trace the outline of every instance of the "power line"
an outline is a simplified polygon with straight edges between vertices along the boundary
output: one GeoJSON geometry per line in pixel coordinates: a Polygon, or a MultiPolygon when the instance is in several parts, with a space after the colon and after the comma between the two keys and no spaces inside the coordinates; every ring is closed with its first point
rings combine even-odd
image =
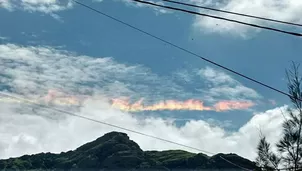
{"type": "Polygon", "coordinates": [[[172,0],[161,0],[159,1],[163,1],[171,3],[178,4],[186,6],[194,7],[202,9],[210,10],[219,12],[231,14],[241,16],[252,18],[264,20],[279,23],[291,25],[298,26],[302,27],[302,24],[290,22],[279,20],[269,18],[261,17],[253,15],[246,14],[230,11],[222,10],[214,8],[198,5],[188,3],[180,2],[172,0]]]}
{"type": "Polygon", "coordinates": [[[141,3],[146,4],[153,6],[164,8],[182,12],[191,14],[196,15],[213,18],[221,20],[223,20],[240,24],[245,25],[262,29],[264,29],[281,33],[296,36],[301,37],[302,35],[302,34],[294,32],[287,31],[270,27],[253,24],[236,20],[212,15],[201,13],[184,9],[168,6],[158,4],[150,2],[139,0],[131,0],[133,1],[141,3]]]}
{"type": "MultiPolygon", "coordinates": [[[[273,87],[255,79],[240,73],[234,70],[217,63],[198,54],[182,47],[177,45],[173,43],[163,39],[139,28],[125,22],[117,18],[111,16],[107,14],[82,3],[75,0],[72,0],[76,3],[82,6],[95,12],[113,20],[117,22],[127,26],[142,33],[160,41],[170,45],[171,46],[180,50],[187,53],[199,58],[200,59],[205,61],[214,65],[230,72],[241,77],[251,81],[267,88],[279,93],[287,96],[291,98],[295,98],[294,97],[287,93],[283,91],[273,87]]],[[[301,101],[302,101],[302,99],[297,99],[301,101]]]]}
{"type": "MultiPolygon", "coordinates": [[[[42,108],[47,109],[69,115],[71,116],[80,118],[86,120],[101,124],[116,128],[126,131],[130,132],[144,136],[162,141],[172,144],[195,150],[201,152],[212,155],[214,155],[216,154],[205,150],[204,150],[194,147],[186,145],[169,140],[165,139],[155,136],[147,134],[141,132],[126,128],[116,125],[112,124],[102,121],[91,118],[84,116],[80,115],[70,112],[60,109],[52,107],[29,100],[24,98],[9,94],[1,92],[0,91],[0,95],[5,96],[18,100],[31,104],[35,105],[42,108]]],[[[220,157],[220,158],[229,163],[244,170],[248,170],[249,171],[250,169],[245,168],[230,161],[221,156],[220,157]]]]}

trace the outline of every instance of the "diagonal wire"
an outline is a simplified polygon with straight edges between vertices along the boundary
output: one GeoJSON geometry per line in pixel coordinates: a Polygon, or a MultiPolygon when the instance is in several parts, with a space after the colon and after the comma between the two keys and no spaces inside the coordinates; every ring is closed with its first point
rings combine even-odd
{"type": "Polygon", "coordinates": [[[191,14],[196,15],[213,18],[221,20],[223,20],[240,24],[245,25],[262,29],[264,29],[281,33],[296,36],[301,37],[302,35],[301,33],[292,32],[283,30],[270,27],[253,24],[236,20],[232,19],[230,19],[213,15],[206,14],[197,12],[184,9],[168,6],[158,4],[150,2],[139,0],[131,0],[140,3],[147,4],[153,6],[169,9],[177,11],[181,11],[182,12],[191,14]]]}
{"type": "MultiPolygon", "coordinates": [[[[214,155],[214,153],[204,150],[194,147],[183,144],[177,142],[151,135],[147,134],[134,130],[122,127],[123,126],[120,126],[112,124],[102,121],[91,118],[73,113],[71,112],[56,108],[52,107],[42,104],[38,103],[35,101],[30,100],[20,97],[6,93],[2,92],[0,92],[0,95],[5,96],[31,104],[35,105],[41,108],[47,109],[58,112],[68,115],[97,123],[120,129],[126,131],[130,132],[144,136],[162,141],[172,144],[195,150],[201,152],[212,155],[214,155]]],[[[221,156],[219,156],[221,159],[241,169],[249,171],[250,169],[245,168],[239,165],[232,162],[221,156]]]]}
{"type": "Polygon", "coordinates": [[[198,5],[182,2],[171,0],[161,0],[159,1],[163,1],[176,4],[187,6],[203,9],[210,10],[218,12],[226,13],[235,15],[247,17],[252,18],[264,20],[278,23],[291,25],[296,26],[302,27],[302,24],[296,23],[285,21],[273,19],[269,18],[261,17],[253,15],[245,14],[231,11],[223,10],[218,9],[204,6],[198,5]]]}
{"type": "MultiPolygon", "coordinates": [[[[194,56],[198,58],[214,65],[230,72],[234,74],[244,78],[260,85],[279,93],[287,96],[291,98],[294,98],[291,95],[283,91],[273,87],[260,81],[258,81],[255,79],[251,77],[245,75],[241,73],[229,68],[217,63],[198,54],[182,47],[177,45],[173,43],[163,39],[150,33],[125,22],[117,18],[111,16],[99,10],[93,8],[89,6],[75,0],[72,0],[76,3],[86,8],[104,16],[113,20],[129,27],[142,33],[160,41],[170,45],[171,46],[185,52],[194,56]]],[[[301,101],[302,101],[302,99],[297,99],[301,101]]]]}

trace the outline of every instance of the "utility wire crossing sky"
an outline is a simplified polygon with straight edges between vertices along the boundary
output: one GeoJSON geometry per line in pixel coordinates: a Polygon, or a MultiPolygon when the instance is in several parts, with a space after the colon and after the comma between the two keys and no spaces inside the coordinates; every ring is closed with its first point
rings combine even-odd
{"type": "Polygon", "coordinates": [[[278,20],[269,18],[261,17],[253,15],[246,14],[230,11],[222,10],[214,8],[212,8],[205,6],[198,5],[187,3],[181,2],[170,0],[159,0],[161,1],[168,2],[170,3],[182,5],[192,7],[203,9],[214,11],[218,12],[231,14],[240,16],[244,16],[245,17],[258,19],[272,22],[284,24],[296,26],[302,27],[302,24],[296,23],[285,21],[278,20]]]}
{"type": "Polygon", "coordinates": [[[221,20],[226,20],[224,21],[232,22],[236,23],[253,27],[267,30],[281,33],[290,35],[295,36],[301,37],[302,35],[302,34],[295,32],[287,31],[270,27],[253,24],[236,20],[222,17],[206,14],[197,12],[184,9],[178,8],[173,7],[169,6],[162,5],[150,2],[143,1],[139,0],[131,0],[133,1],[141,3],[146,4],[153,6],[164,8],[177,11],[181,11],[182,12],[191,14],[196,15],[213,18],[221,20]]]}

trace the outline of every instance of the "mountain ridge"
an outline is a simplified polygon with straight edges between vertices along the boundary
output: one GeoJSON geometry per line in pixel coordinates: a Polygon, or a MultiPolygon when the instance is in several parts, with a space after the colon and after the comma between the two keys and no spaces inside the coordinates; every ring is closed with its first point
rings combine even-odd
{"type": "Polygon", "coordinates": [[[26,155],[19,157],[0,160],[0,170],[6,170],[10,169],[17,170],[34,170],[38,169],[47,170],[76,170],[80,169],[91,170],[99,169],[114,170],[126,169],[145,170],[192,170],[242,170],[242,169],[224,160],[224,158],[242,167],[253,170],[257,168],[254,162],[250,161],[235,154],[224,154],[220,153],[213,156],[208,156],[202,153],[191,153],[186,151],[180,150],[152,151],[143,151],[138,144],[129,138],[127,134],[120,132],[111,132],[100,137],[77,148],[77,149],[59,153],[60,154],[42,153],[30,155],[26,155]]]}

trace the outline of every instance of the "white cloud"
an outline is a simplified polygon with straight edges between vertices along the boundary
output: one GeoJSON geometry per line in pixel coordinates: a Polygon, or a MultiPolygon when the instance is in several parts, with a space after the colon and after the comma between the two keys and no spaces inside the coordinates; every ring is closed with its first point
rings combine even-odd
{"type": "MultiPolygon", "coordinates": [[[[45,13],[50,14],[56,19],[61,20],[61,19],[56,13],[55,15],[56,12],[65,10],[70,9],[74,6],[74,3],[70,0],[18,0],[0,0],[0,7],[4,8],[10,11],[14,10],[19,9],[31,12],[41,12],[45,13]]],[[[165,10],[165,9],[144,4],[130,0],[116,0],[122,2],[129,6],[142,8],[142,7],[146,8],[150,8],[154,10],[156,14],[160,14],[171,13],[171,11],[165,10]]],[[[163,2],[147,1],[150,2],[155,3],[163,5],[164,4],[163,2]]],[[[102,2],[105,0],[93,0],[93,2],[102,2]]]]}
{"type": "Polygon", "coordinates": [[[221,85],[225,83],[232,84],[236,84],[237,82],[230,76],[222,72],[217,71],[210,67],[206,67],[206,68],[200,70],[198,73],[199,74],[203,77],[207,79],[210,82],[216,85],[221,85]]]}
{"type": "Polygon", "coordinates": [[[177,82],[179,82],[187,87],[192,87],[198,92],[196,96],[201,97],[204,101],[211,102],[215,102],[219,100],[244,100],[248,101],[253,100],[257,100],[262,98],[260,94],[258,94],[255,90],[244,85],[225,72],[208,66],[201,69],[194,69],[190,70],[184,69],[177,71],[173,74],[173,79],[177,82]]]}
{"type": "Polygon", "coordinates": [[[0,0],[0,7],[3,8],[8,9],[6,10],[12,11],[13,7],[11,3],[10,4],[10,0],[0,0]]]}
{"type": "MultiPolygon", "coordinates": [[[[132,0],[121,0],[129,4],[133,4],[137,6],[138,7],[148,7],[156,11],[158,15],[159,14],[161,13],[163,14],[167,13],[171,13],[171,9],[170,11],[163,8],[152,6],[150,5],[137,2],[133,2],[132,0]]],[[[154,3],[160,5],[166,5],[162,2],[158,2],[160,1],[154,2],[156,1],[149,1],[151,0],[147,1],[148,2],[154,3]]]]}
{"type": "MultiPolygon", "coordinates": [[[[230,11],[247,14],[254,15],[262,17],[293,22],[301,23],[302,21],[300,16],[302,15],[302,1],[298,0],[230,0],[228,1],[222,1],[225,3],[216,3],[215,4],[213,0],[211,5],[222,10],[230,11]]],[[[210,18],[206,17],[196,17],[194,25],[201,31],[211,32],[236,35],[247,36],[247,31],[256,31],[256,29],[251,27],[246,26],[239,24],[229,22],[210,18]]],[[[260,20],[227,14],[223,13],[211,12],[211,14],[216,15],[223,17],[256,24],[267,25],[272,25],[272,23],[260,20]]],[[[275,27],[280,25],[274,25],[275,27]]]]}
{"type": "MultiPolygon", "coordinates": [[[[156,14],[160,14],[171,13],[171,11],[166,10],[162,8],[149,5],[138,2],[134,2],[133,0],[114,0],[116,1],[120,1],[124,3],[128,6],[142,8],[150,8],[155,11],[156,14]]],[[[164,5],[164,3],[163,2],[155,1],[148,0],[147,2],[156,3],[154,4],[164,5]]],[[[94,2],[102,2],[105,0],[94,0],[94,2]]]]}
{"type": "Polygon", "coordinates": [[[55,12],[56,12],[72,8],[73,5],[71,1],[69,0],[60,1],[58,0],[1,0],[4,2],[0,2],[0,7],[7,9],[11,11],[16,9],[20,9],[31,12],[41,12],[45,13],[52,14],[55,12]]]}
{"type": "Polygon", "coordinates": [[[129,96],[133,98],[150,97],[155,100],[165,95],[166,98],[172,97],[177,93],[183,92],[182,87],[172,82],[168,79],[162,78],[154,74],[148,69],[138,65],[134,66],[130,66],[117,63],[110,57],[102,58],[83,56],[79,56],[66,51],[62,51],[49,47],[24,47],[10,44],[0,45],[0,61],[2,64],[0,68],[4,76],[0,81],[2,86],[9,87],[16,93],[27,95],[32,94],[41,95],[46,93],[50,89],[64,90],[65,93],[74,94],[96,93],[95,91],[102,90],[99,93],[105,94],[111,97],[120,96],[129,96]]]}
{"type": "Polygon", "coordinates": [[[193,78],[192,78],[191,74],[193,73],[191,73],[187,70],[178,70],[180,71],[176,71],[173,75],[174,79],[186,82],[187,83],[191,83],[193,78]]]}
{"type": "Polygon", "coordinates": [[[245,86],[230,76],[218,70],[216,70],[210,67],[206,67],[206,68],[199,70],[198,73],[205,82],[207,82],[209,89],[205,90],[203,89],[200,91],[204,92],[209,99],[215,99],[219,97],[225,98],[238,99],[257,99],[262,97],[254,90],[245,86]]]}
{"type": "MultiPolygon", "coordinates": [[[[188,121],[183,127],[178,127],[171,121],[158,118],[152,118],[138,119],[133,115],[112,109],[107,101],[98,101],[88,100],[85,104],[77,113],[81,115],[124,127],[133,130],[138,130],[144,133],[160,137],[215,153],[223,152],[226,153],[232,152],[241,155],[250,159],[254,159],[256,154],[255,151],[259,138],[259,126],[264,135],[267,135],[269,140],[273,142],[277,141],[281,131],[281,124],[283,120],[280,110],[285,108],[278,108],[257,114],[247,123],[237,131],[232,133],[226,131],[222,128],[210,124],[202,120],[194,120],[188,121]]],[[[77,118],[68,116],[62,119],[56,118],[53,120],[30,113],[26,113],[18,114],[15,110],[19,108],[21,111],[24,106],[11,106],[1,104],[2,113],[0,117],[1,126],[0,131],[1,138],[0,143],[0,158],[7,158],[9,157],[48,151],[56,153],[73,149],[106,133],[113,130],[124,132],[124,131],[77,118]]],[[[127,132],[133,140],[134,140],[145,150],[155,150],[178,149],[192,150],[184,148],[154,139],[147,138],[143,136],[127,132]]],[[[54,112],[48,111],[49,115],[54,112]]]]}
{"type": "Polygon", "coordinates": [[[8,37],[4,37],[0,36],[0,40],[3,40],[1,41],[5,40],[9,40],[9,38],[8,37]]]}

